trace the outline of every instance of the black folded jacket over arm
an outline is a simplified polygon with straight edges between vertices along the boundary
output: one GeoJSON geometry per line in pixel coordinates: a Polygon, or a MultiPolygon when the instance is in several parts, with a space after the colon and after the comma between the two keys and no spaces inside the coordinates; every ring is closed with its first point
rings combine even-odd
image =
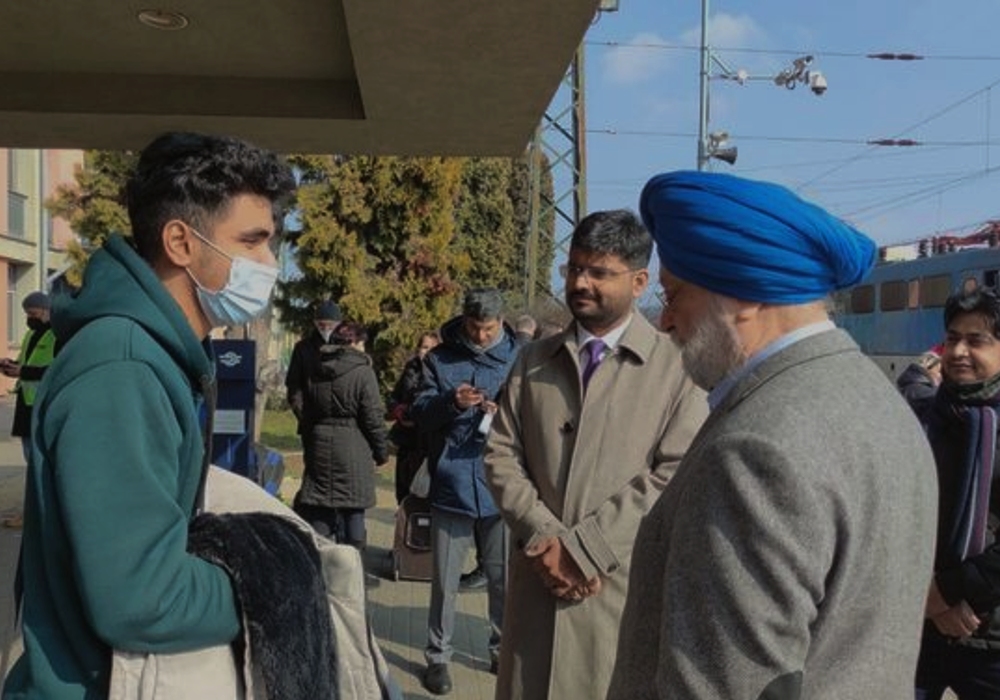
{"type": "Polygon", "coordinates": [[[309,535],[294,523],[279,516],[263,513],[219,514],[205,513],[196,517],[190,525],[188,550],[192,553],[224,568],[230,575],[239,601],[250,647],[254,677],[263,680],[268,700],[324,700],[338,698],[336,651],[331,619],[319,555],[309,535]]]}

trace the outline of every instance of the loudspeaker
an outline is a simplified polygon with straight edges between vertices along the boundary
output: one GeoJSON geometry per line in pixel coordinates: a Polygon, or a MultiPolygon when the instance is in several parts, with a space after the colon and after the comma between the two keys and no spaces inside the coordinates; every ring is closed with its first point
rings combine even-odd
{"type": "Polygon", "coordinates": [[[711,157],[724,161],[731,165],[732,165],[737,161],[738,149],[735,145],[730,147],[716,149],[711,153],[711,157]]]}

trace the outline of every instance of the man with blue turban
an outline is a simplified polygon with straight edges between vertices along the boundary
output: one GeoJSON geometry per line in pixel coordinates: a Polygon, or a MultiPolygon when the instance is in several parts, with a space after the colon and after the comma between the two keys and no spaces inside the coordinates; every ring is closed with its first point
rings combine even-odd
{"type": "Polygon", "coordinates": [[[661,325],[681,345],[684,364],[696,384],[709,391],[710,414],[664,492],[638,531],[609,700],[642,698],[774,700],[864,698],[910,700],[933,556],[937,497],[933,458],[915,418],[890,382],[828,318],[826,295],[862,281],[875,260],[875,244],[858,231],[778,185],[707,172],[672,172],[653,177],[641,192],[640,213],[658,248],[665,299],[661,325]]]}

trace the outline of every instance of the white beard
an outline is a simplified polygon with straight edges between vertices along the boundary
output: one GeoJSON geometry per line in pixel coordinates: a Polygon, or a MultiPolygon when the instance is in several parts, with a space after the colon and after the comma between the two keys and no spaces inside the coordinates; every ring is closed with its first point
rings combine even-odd
{"type": "Polygon", "coordinates": [[[731,373],[744,364],[745,360],[741,344],[735,330],[723,317],[718,308],[713,308],[711,313],[697,326],[694,333],[682,346],[682,363],[695,384],[708,392],[720,383],[731,373]]]}

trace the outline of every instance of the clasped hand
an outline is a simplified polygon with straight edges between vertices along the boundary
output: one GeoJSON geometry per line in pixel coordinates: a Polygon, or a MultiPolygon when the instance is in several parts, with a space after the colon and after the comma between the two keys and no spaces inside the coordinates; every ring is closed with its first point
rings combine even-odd
{"type": "Polygon", "coordinates": [[[932,581],[929,590],[925,610],[926,617],[930,619],[941,634],[952,638],[961,639],[969,636],[974,633],[981,623],[980,619],[964,599],[955,605],[950,605],[943,596],[936,582],[932,581]]]}
{"type": "Polygon", "coordinates": [[[557,537],[546,537],[525,548],[524,553],[530,558],[533,569],[542,579],[545,585],[554,596],[569,601],[578,602],[588,597],[599,594],[601,587],[601,581],[599,575],[587,580],[579,567],[562,545],[561,540],[557,537]]]}
{"type": "Polygon", "coordinates": [[[974,633],[981,623],[980,619],[963,599],[957,604],[930,618],[937,630],[946,636],[961,639],[969,636],[974,633]]]}

